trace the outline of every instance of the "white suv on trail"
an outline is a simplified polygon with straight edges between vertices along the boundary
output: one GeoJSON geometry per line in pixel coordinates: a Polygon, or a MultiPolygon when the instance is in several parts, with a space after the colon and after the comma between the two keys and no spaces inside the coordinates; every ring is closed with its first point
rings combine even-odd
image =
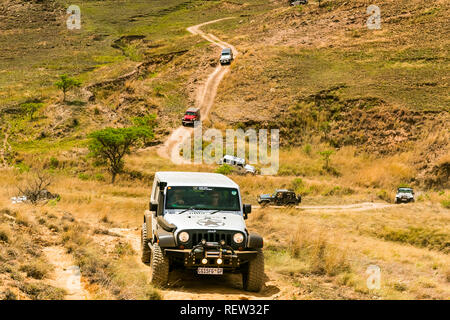
{"type": "Polygon", "coordinates": [[[242,273],[243,285],[244,289],[250,291],[259,291],[264,283],[264,259],[262,249],[264,240],[259,235],[248,232],[245,223],[247,216],[251,211],[251,205],[242,203],[239,186],[229,178],[221,174],[194,172],[157,172],[154,179],[150,203],[150,210],[145,212],[142,230],[142,262],[151,265],[151,280],[154,284],[163,286],[168,282],[169,271],[175,268],[192,269],[196,270],[198,274],[215,275],[221,275],[226,272],[242,273]]]}

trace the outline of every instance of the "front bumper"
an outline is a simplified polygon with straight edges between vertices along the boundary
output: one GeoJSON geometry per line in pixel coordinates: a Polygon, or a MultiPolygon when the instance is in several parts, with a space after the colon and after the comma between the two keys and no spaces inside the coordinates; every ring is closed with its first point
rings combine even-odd
{"type": "Polygon", "coordinates": [[[184,126],[191,125],[193,126],[195,122],[195,121],[199,121],[197,120],[182,120],[183,127],[184,126]]]}
{"type": "Polygon", "coordinates": [[[238,269],[243,264],[256,257],[258,251],[247,250],[249,251],[235,251],[227,249],[209,249],[201,250],[197,247],[192,249],[165,249],[165,254],[169,257],[176,258],[179,262],[183,261],[184,267],[188,269],[196,269],[200,267],[216,267],[231,270],[238,269]],[[206,258],[207,264],[201,261],[206,258]],[[218,263],[219,257],[222,261],[222,263],[218,263]]]}

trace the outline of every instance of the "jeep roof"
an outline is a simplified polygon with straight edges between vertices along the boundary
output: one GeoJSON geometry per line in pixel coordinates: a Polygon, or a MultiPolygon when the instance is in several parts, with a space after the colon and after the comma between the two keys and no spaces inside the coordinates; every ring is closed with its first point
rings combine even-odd
{"type": "Polygon", "coordinates": [[[292,190],[282,189],[279,189],[275,190],[275,192],[294,192],[292,190]]]}
{"type": "Polygon", "coordinates": [[[212,173],[196,172],[155,172],[155,178],[159,181],[167,182],[167,186],[198,186],[219,187],[234,188],[239,189],[239,186],[233,181],[229,178],[221,174],[212,173]]]}
{"type": "Polygon", "coordinates": [[[199,112],[200,110],[200,109],[195,107],[191,107],[187,109],[186,112],[199,112]]]}
{"type": "Polygon", "coordinates": [[[234,161],[237,163],[241,164],[245,164],[245,159],[236,157],[231,155],[227,155],[223,156],[223,159],[234,161]]]}
{"type": "Polygon", "coordinates": [[[224,48],[222,51],[222,55],[226,54],[230,55],[228,54],[231,54],[231,48],[224,48]]]}

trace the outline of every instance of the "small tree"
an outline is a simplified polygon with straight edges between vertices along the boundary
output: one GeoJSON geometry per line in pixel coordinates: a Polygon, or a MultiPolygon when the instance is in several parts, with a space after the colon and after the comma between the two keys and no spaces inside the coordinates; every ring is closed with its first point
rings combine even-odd
{"type": "Polygon", "coordinates": [[[22,103],[20,106],[29,117],[31,122],[32,119],[33,121],[33,117],[36,111],[38,111],[43,105],[43,103],[27,102],[29,103],[22,103]]]}
{"type": "Polygon", "coordinates": [[[59,198],[59,195],[50,193],[47,189],[52,183],[52,178],[48,173],[43,170],[39,169],[35,169],[32,173],[26,180],[25,184],[22,186],[17,186],[21,196],[25,196],[27,201],[29,201],[33,204],[37,204],[40,200],[48,200],[52,199],[59,198]]]}
{"type": "Polygon", "coordinates": [[[63,91],[63,95],[64,95],[63,101],[66,102],[66,92],[75,87],[80,87],[82,83],[78,80],[77,79],[68,77],[68,75],[64,74],[60,76],[60,80],[55,83],[56,86],[63,91]]]}
{"type": "MultiPolygon", "coordinates": [[[[154,129],[157,123],[156,120],[156,114],[149,114],[142,117],[133,117],[132,121],[135,127],[141,127],[148,128],[152,130],[154,129]]],[[[147,145],[149,138],[145,137],[143,137],[143,145],[147,145]]],[[[152,138],[154,137],[149,137],[152,138]]]]}
{"type": "Polygon", "coordinates": [[[108,169],[112,176],[111,183],[114,183],[117,174],[121,173],[124,167],[124,156],[131,153],[131,149],[139,140],[147,138],[153,138],[154,136],[153,130],[147,127],[139,126],[140,127],[118,128],[107,128],[93,132],[89,136],[91,139],[89,146],[91,153],[91,155],[98,159],[103,163],[108,165],[108,169]]]}
{"type": "Polygon", "coordinates": [[[323,157],[321,158],[325,161],[324,168],[324,169],[329,170],[330,168],[330,164],[329,166],[330,161],[330,157],[333,153],[335,151],[331,150],[325,150],[318,153],[323,157]]]}

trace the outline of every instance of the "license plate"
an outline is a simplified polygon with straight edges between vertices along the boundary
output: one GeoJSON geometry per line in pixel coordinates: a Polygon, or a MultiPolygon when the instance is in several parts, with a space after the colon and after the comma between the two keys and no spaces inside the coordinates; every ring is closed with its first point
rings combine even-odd
{"type": "Polygon", "coordinates": [[[215,275],[223,275],[223,268],[207,268],[201,267],[197,269],[198,273],[198,274],[215,275]]]}

